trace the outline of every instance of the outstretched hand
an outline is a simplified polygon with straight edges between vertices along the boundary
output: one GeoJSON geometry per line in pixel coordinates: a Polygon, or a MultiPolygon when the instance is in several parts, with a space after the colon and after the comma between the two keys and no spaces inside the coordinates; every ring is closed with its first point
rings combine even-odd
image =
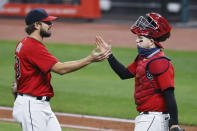
{"type": "Polygon", "coordinates": [[[111,46],[102,39],[101,36],[96,36],[96,44],[97,48],[96,48],[92,51],[91,56],[90,54],[92,60],[90,61],[94,62],[97,62],[102,61],[108,58],[111,53],[112,53],[111,50],[111,46]]]}
{"type": "Polygon", "coordinates": [[[91,54],[92,60],[92,62],[97,62],[102,61],[108,58],[108,57],[111,53],[111,51],[109,50],[103,50],[102,52],[97,46],[97,48],[94,49],[91,54]],[[98,52],[99,50],[100,50],[100,52],[98,52]]]}
{"type": "Polygon", "coordinates": [[[96,43],[97,47],[101,50],[101,52],[108,50],[112,51],[111,50],[111,45],[104,41],[102,37],[100,36],[96,36],[96,43]]]}

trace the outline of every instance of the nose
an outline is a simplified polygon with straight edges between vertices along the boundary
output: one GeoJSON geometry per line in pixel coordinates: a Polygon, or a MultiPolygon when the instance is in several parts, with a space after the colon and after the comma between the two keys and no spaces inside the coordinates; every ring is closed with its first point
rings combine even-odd
{"type": "Polygon", "coordinates": [[[139,43],[139,39],[136,39],[136,43],[139,43]]]}

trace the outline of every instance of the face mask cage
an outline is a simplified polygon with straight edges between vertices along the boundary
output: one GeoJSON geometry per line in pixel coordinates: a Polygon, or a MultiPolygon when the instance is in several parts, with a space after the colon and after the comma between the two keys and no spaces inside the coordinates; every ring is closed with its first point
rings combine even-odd
{"type": "Polygon", "coordinates": [[[153,19],[152,20],[149,16],[148,19],[142,16],[140,16],[136,22],[132,25],[131,29],[134,29],[136,27],[140,28],[141,30],[154,29],[154,30],[158,29],[158,28],[156,24],[153,19]]]}

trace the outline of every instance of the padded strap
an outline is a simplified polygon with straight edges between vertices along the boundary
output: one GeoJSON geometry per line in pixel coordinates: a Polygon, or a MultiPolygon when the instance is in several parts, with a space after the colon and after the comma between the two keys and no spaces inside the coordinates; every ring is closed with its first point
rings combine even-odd
{"type": "Polygon", "coordinates": [[[168,70],[170,65],[169,61],[171,61],[169,58],[165,57],[159,57],[154,59],[153,59],[149,62],[148,63],[146,67],[146,72],[148,72],[152,75],[154,76],[158,76],[164,73],[168,70]]]}
{"type": "Polygon", "coordinates": [[[152,81],[154,78],[154,76],[158,76],[164,73],[169,69],[170,63],[169,64],[170,59],[166,57],[159,57],[154,59],[153,59],[150,61],[148,63],[145,70],[146,70],[146,76],[149,81],[152,85],[154,89],[154,94],[157,94],[162,93],[161,89],[156,89],[156,88],[153,82],[152,81]]]}

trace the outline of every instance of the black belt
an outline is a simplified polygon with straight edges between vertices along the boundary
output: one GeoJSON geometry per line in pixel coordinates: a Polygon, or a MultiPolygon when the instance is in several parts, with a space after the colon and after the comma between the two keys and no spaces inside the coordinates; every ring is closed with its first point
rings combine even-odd
{"type": "MultiPolygon", "coordinates": [[[[152,111],[148,112],[150,111],[144,111],[146,112],[142,112],[142,114],[150,114],[150,112],[159,112],[157,111],[152,111]]],[[[168,112],[162,112],[162,114],[168,114],[168,112]]]]}
{"type": "MultiPolygon", "coordinates": [[[[33,96],[31,97],[36,97],[37,100],[43,100],[44,99],[44,101],[50,101],[50,97],[49,96],[33,96]],[[43,98],[45,97],[45,99],[43,98]]],[[[18,95],[23,96],[25,94],[19,93],[18,94],[18,95]]],[[[31,96],[30,94],[29,96],[31,96]]],[[[28,94],[27,93],[27,95],[28,95],[28,94]]]]}

